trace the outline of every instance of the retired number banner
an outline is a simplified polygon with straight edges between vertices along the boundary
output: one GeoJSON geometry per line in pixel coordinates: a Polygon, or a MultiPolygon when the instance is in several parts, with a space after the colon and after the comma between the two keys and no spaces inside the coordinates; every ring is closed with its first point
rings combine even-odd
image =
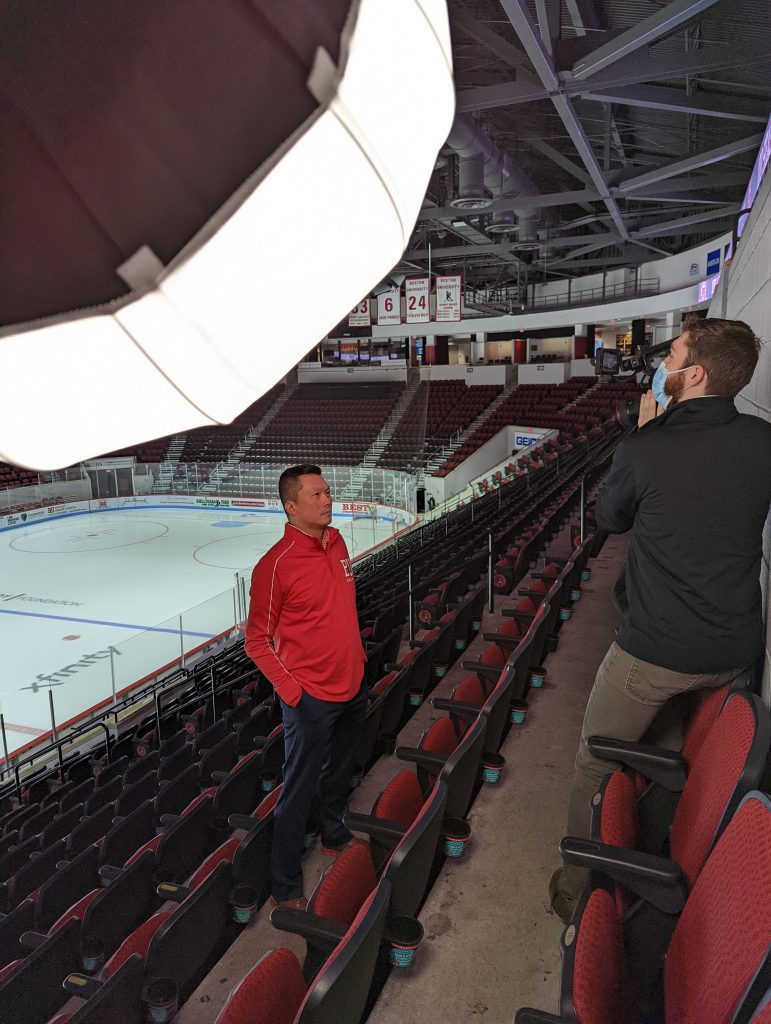
{"type": "Polygon", "coordinates": [[[399,288],[394,288],[382,293],[377,296],[377,325],[382,326],[401,324],[401,300],[399,288]]]}
{"type": "Polygon", "coordinates": [[[348,319],[348,323],[349,327],[367,327],[371,326],[370,306],[370,302],[369,298],[365,298],[350,312],[348,319]]]}
{"type": "Polygon", "coordinates": [[[436,275],[436,305],[435,318],[436,322],[456,322],[461,320],[461,275],[436,275]]]}
{"type": "Polygon", "coordinates": [[[427,323],[430,319],[429,301],[430,289],[429,277],[405,279],[405,292],[406,316],[404,320],[408,323],[427,323]]]}

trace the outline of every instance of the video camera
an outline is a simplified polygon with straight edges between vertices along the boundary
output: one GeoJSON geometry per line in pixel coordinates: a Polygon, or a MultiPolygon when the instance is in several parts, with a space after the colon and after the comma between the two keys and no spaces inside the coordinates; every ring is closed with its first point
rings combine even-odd
{"type": "MultiPolygon", "coordinates": [[[[648,386],[661,360],[668,354],[674,338],[657,345],[641,345],[632,354],[627,356],[617,349],[598,348],[591,360],[598,375],[606,374],[615,376],[621,373],[643,374],[638,380],[644,387],[648,386]]],[[[624,399],[617,402],[614,409],[614,417],[622,428],[629,429],[637,424],[640,410],[640,396],[632,399],[624,399]]]]}

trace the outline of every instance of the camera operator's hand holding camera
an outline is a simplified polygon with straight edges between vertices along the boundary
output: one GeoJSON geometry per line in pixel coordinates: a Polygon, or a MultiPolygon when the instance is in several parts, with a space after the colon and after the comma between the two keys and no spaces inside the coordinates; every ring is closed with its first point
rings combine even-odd
{"type": "Polygon", "coordinates": [[[661,403],[663,383],[666,375],[663,371],[657,375],[657,371],[662,361],[669,354],[672,343],[677,339],[670,340],[655,346],[641,346],[630,356],[626,356],[618,350],[598,348],[592,361],[599,376],[609,375],[616,376],[621,373],[630,373],[640,375],[639,382],[643,387],[652,382],[653,390],[638,398],[623,399],[616,403],[614,416],[619,425],[625,429],[643,425],[664,412],[665,404],[661,403]]]}
{"type": "Polygon", "coordinates": [[[661,415],[666,410],[656,400],[652,390],[650,390],[640,397],[640,409],[637,421],[637,426],[641,427],[650,421],[661,415]]]}

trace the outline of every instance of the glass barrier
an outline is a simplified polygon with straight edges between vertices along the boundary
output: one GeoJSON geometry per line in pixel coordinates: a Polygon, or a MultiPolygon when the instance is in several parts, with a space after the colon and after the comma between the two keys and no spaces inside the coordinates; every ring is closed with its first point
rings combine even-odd
{"type": "MultiPolygon", "coordinates": [[[[31,685],[22,685],[24,680],[14,680],[18,688],[10,688],[6,677],[0,690],[0,724],[4,727],[9,756],[55,729],[60,731],[98,707],[105,709],[139,683],[162,677],[175,668],[189,664],[200,650],[223,636],[242,637],[248,615],[251,574],[249,570],[234,573],[232,587],[167,619],[86,656],[48,676],[39,675],[31,685]]],[[[408,526],[408,516],[398,513],[379,516],[373,505],[353,514],[341,523],[341,531],[353,558],[390,539],[408,526]]]]}
{"type": "MultiPolygon", "coordinates": [[[[52,723],[59,731],[98,705],[109,707],[113,700],[140,682],[164,675],[222,634],[241,635],[248,612],[251,571],[234,574],[233,586],[205,601],[147,629],[125,638],[62,672],[39,677],[31,688],[20,680],[8,688],[8,678],[0,680],[0,714],[10,755],[52,731],[52,723]]],[[[415,511],[416,479],[413,475],[378,467],[322,466],[337,501],[361,504],[343,520],[340,527],[353,559],[386,542],[409,525],[410,517],[399,510],[415,511]],[[396,512],[378,517],[377,503],[395,508],[396,512]]],[[[169,493],[212,495],[226,497],[277,497],[282,465],[249,465],[229,467],[224,480],[211,482],[215,464],[137,464],[129,470],[128,484],[140,494],[169,493]]],[[[25,507],[65,503],[64,493],[72,500],[116,496],[107,471],[87,472],[73,469],[54,474],[40,474],[40,482],[21,489],[25,507]]],[[[17,509],[12,492],[0,492],[0,515],[17,509]]],[[[126,481],[115,476],[112,483],[125,486],[126,481]]]]}
{"type": "MultiPolygon", "coordinates": [[[[107,707],[139,682],[162,676],[174,668],[187,663],[203,647],[223,635],[241,634],[245,617],[244,596],[248,599],[248,576],[241,573],[242,579],[231,588],[170,618],[76,662],[49,676],[39,675],[33,683],[14,690],[6,686],[0,690],[1,734],[9,755],[55,729],[60,732],[74,720],[100,705],[107,707]]],[[[4,758],[7,751],[3,748],[0,752],[4,758]]]]}

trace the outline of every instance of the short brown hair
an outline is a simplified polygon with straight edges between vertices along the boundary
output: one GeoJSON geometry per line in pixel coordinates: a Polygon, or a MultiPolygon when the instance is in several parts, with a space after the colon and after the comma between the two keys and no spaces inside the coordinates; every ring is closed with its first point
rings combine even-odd
{"type": "Polygon", "coordinates": [[[321,470],[319,466],[311,464],[302,464],[285,469],[279,477],[279,496],[284,508],[288,501],[296,502],[301,486],[299,478],[303,475],[321,475],[321,470]]]}
{"type": "Polygon", "coordinates": [[[683,325],[690,364],[703,366],[707,376],[707,394],[734,397],[747,385],[752,377],[759,355],[759,342],[750,327],[745,322],[712,318],[690,318],[683,325]]]}

